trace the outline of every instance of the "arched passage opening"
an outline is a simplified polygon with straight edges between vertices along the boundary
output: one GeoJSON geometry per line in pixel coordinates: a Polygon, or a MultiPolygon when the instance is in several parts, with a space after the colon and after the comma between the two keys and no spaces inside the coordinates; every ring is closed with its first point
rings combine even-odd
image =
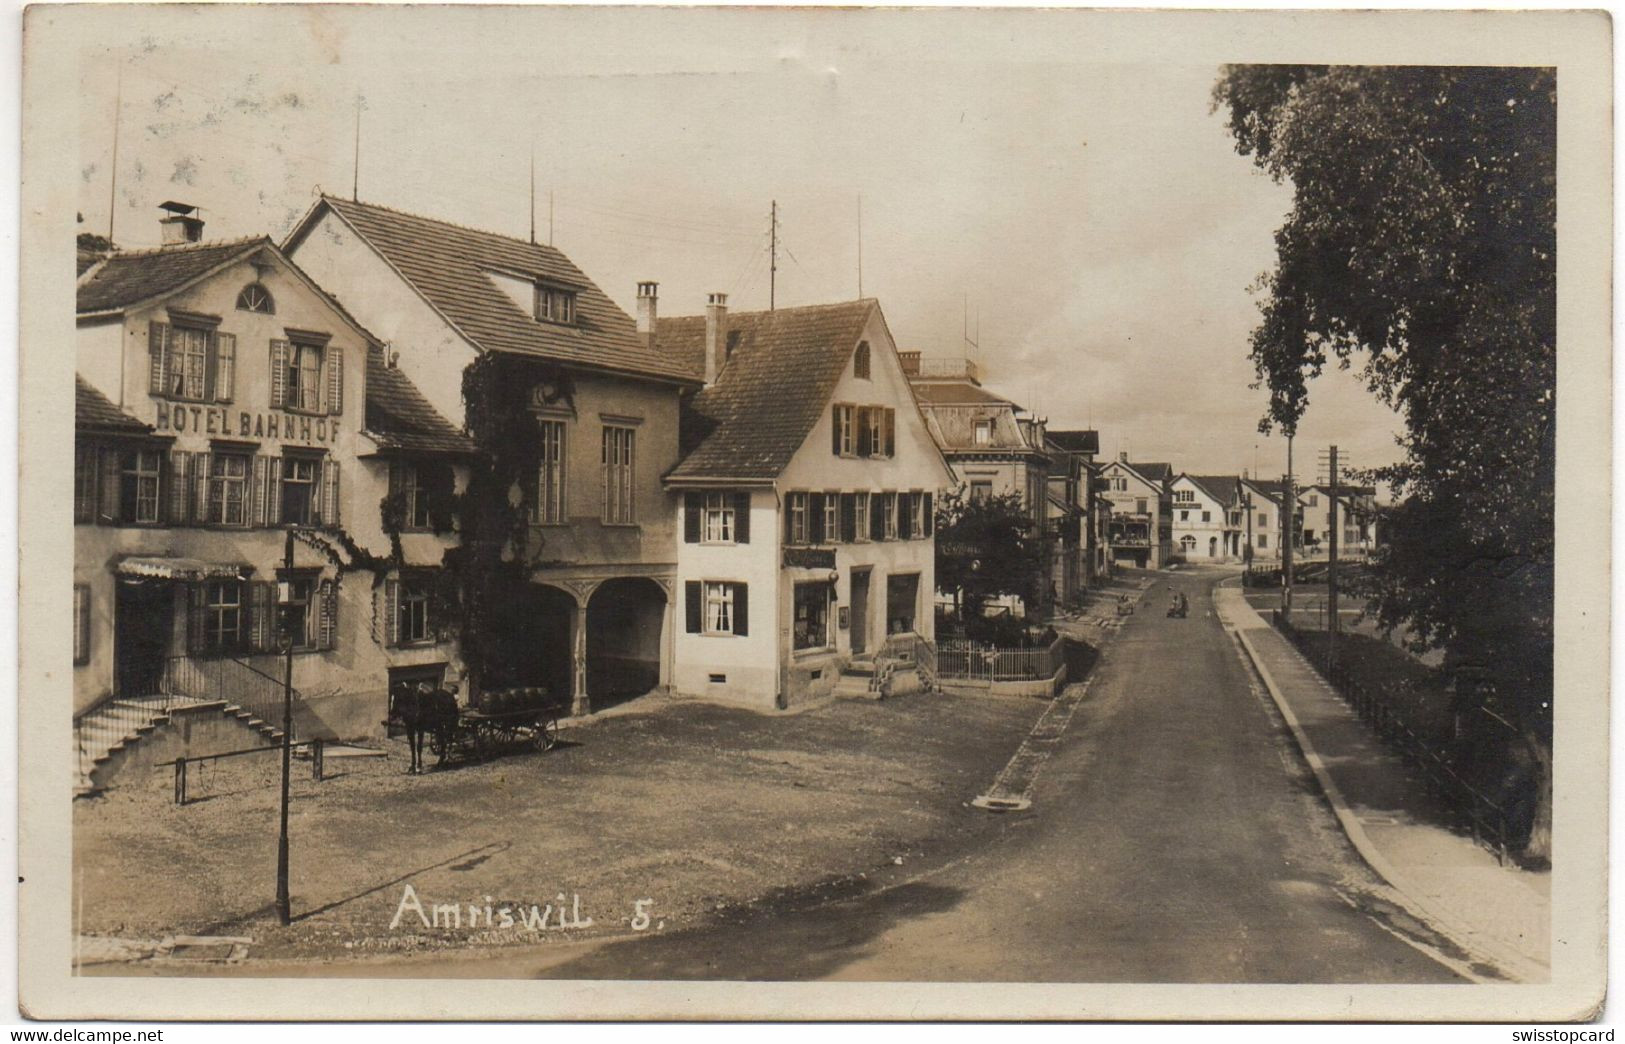
{"type": "Polygon", "coordinates": [[[594,711],[646,694],[659,685],[666,612],[666,592],[656,581],[639,577],[609,579],[600,584],[589,599],[586,617],[587,689],[594,711]]]}
{"type": "Polygon", "coordinates": [[[490,667],[482,684],[487,690],[520,686],[545,686],[553,700],[568,702],[573,693],[573,631],[576,603],[571,594],[559,588],[533,583],[526,585],[510,602],[506,611],[492,621],[491,628],[495,647],[501,651],[490,667]]]}

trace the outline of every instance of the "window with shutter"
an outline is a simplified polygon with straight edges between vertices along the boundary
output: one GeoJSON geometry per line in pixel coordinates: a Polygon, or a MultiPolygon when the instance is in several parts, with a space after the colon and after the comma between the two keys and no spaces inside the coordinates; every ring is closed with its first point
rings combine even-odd
{"type": "Polygon", "coordinates": [[[251,584],[251,594],[252,648],[264,652],[273,652],[278,650],[277,632],[278,624],[275,611],[275,584],[269,581],[258,581],[251,584]]]}
{"type": "Polygon", "coordinates": [[[923,522],[922,535],[928,538],[932,536],[934,531],[934,496],[930,491],[923,494],[923,522]]]}
{"type": "Polygon", "coordinates": [[[856,516],[856,493],[842,493],[839,497],[840,523],[841,540],[845,543],[854,543],[857,539],[856,516]]]}
{"type": "Polygon", "coordinates": [[[251,526],[262,527],[270,524],[267,512],[268,490],[271,460],[263,455],[256,454],[253,458],[250,487],[251,507],[251,526]]]}
{"type": "Polygon", "coordinates": [[[910,539],[912,532],[912,494],[905,492],[897,493],[897,535],[899,539],[910,539]]]}
{"type": "Polygon", "coordinates": [[[701,525],[704,499],[704,495],[698,492],[686,492],[684,496],[683,506],[684,520],[684,543],[698,543],[701,538],[701,525]]]}
{"type": "Polygon", "coordinates": [[[290,341],[279,339],[270,340],[271,407],[282,407],[288,404],[288,364],[290,352],[290,341]]]}
{"type": "Polygon", "coordinates": [[[340,415],[343,411],[343,396],[344,380],[343,351],[338,345],[329,345],[327,352],[327,369],[326,412],[331,415],[340,415]]]}
{"type": "Polygon", "coordinates": [[[215,354],[215,372],[213,388],[214,394],[214,401],[224,403],[232,401],[234,390],[236,347],[235,335],[227,333],[218,333],[216,337],[215,354]]]}
{"type": "Polygon", "coordinates": [[[872,535],[871,524],[871,495],[867,492],[857,492],[855,496],[854,531],[857,542],[864,542],[870,539],[872,535]]]}
{"type": "Polygon", "coordinates": [[[200,583],[189,586],[189,595],[187,621],[187,634],[188,652],[195,654],[203,652],[206,647],[206,617],[205,584],[200,583]]]}
{"type": "Polygon", "coordinates": [[[749,607],[748,602],[748,585],[743,583],[732,584],[734,607],[733,632],[739,636],[748,636],[749,607]]]}
{"type": "Polygon", "coordinates": [[[748,544],[750,540],[750,494],[746,492],[733,494],[734,509],[735,542],[739,544],[748,544]]]}
{"type": "Polygon", "coordinates": [[[400,644],[399,619],[400,593],[400,580],[390,579],[384,582],[385,614],[385,644],[392,647],[400,644]]]}
{"type": "Polygon", "coordinates": [[[873,444],[870,415],[870,407],[858,407],[856,411],[857,421],[857,447],[856,452],[859,457],[869,457],[873,452],[873,444]]]}
{"type": "Polygon", "coordinates": [[[100,494],[99,517],[104,524],[112,524],[121,521],[119,510],[120,502],[120,464],[119,453],[111,447],[104,447],[100,455],[100,494]]]}
{"type": "Polygon", "coordinates": [[[99,456],[98,449],[95,445],[76,442],[75,451],[74,518],[75,523],[96,521],[99,505],[97,499],[99,456]]]}
{"type": "Polygon", "coordinates": [[[154,321],[149,323],[149,395],[164,395],[165,387],[165,377],[168,367],[167,360],[168,324],[154,321]]]}
{"type": "Polygon", "coordinates": [[[703,599],[702,588],[702,583],[698,581],[687,581],[684,586],[685,602],[685,628],[687,633],[697,634],[702,632],[703,599]]]}
{"type": "Polygon", "coordinates": [[[188,451],[172,450],[170,454],[170,471],[168,521],[169,525],[188,525],[194,518],[189,508],[192,501],[192,489],[190,473],[192,453],[188,451]]]}
{"type": "Polygon", "coordinates": [[[811,544],[822,544],[825,540],[825,494],[821,492],[815,492],[808,495],[809,499],[808,518],[808,539],[811,544]]]}
{"type": "Polygon", "coordinates": [[[895,432],[896,424],[895,420],[896,412],[894,408],[886,407],[883,415],[884,447],[884,455],[889,458],[895,456],[895,432]]]}
{"type": "Polygon", "coordinates": [[[885,517],[885,510],[886,494],[878,493],[870,495],[869,528],[869,536],[872,541],[879,541],[885,539],[886,528],[885,517]]]}
{"type": "Polygon", "coordinates": [[[329,457],[322,462],[322,486],[320,500],[320,523],[327,526],[335,526],[340,523],[339,474],[339,462],[329,457]]]}
{"type": "Polygon", "coordinates": [[[836,492],[829,492],[824,495],[823,527],[824,541],[833,544],[841,539],[840,512],[840,494],[836,492]]]}

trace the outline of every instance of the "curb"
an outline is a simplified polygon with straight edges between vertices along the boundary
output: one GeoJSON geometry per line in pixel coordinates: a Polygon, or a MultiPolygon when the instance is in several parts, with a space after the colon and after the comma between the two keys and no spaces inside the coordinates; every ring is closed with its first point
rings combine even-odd
{"type": "Polygon", "coordinates": [[[1447,935],[1473,957],[1510,973],[1520,981],[1536,983],[1550,981],[1550,968],[1496,941],[1485,938],[1479,931],[1417,896],[1418,888],[1380,853],[1353,812],[1246,633],[1246,628],[1236,627],[1234,632],[1294,737],[1344,832],[1366,863],[1397,892],[1408,912],[1447,935]]]}

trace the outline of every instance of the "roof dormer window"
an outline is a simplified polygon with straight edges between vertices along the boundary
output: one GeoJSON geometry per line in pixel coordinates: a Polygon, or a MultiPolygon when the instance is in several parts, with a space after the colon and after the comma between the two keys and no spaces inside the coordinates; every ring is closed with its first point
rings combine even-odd
{"type": "Polygon", "coordinates": [[[576,295],[575,291],[539,283],[536,288],[535,303],[535,315],[538,320],[567,324],[574,324],[576,320],[576,295]]]}

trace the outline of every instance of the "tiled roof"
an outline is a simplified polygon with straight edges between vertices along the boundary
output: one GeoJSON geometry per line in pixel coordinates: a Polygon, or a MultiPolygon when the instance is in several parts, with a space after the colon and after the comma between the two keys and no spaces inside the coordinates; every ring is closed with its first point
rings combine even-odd
{"type": "Polygon", "coordinates": [[[136,434],[146,434],[152,431],[151,427],[118,407],[80,376],[76,374],[75,420],[76,428],[106,432],[136,434]]]}
{"type": "Polygon", "coordinates": [[[1097,430],[1047,430],[1046,439],[1057,447],[1067,452],[1091,454],[1099,453],[1099,435],[1097,430]]]}
{"type": "Polygon", "coordinates": [[[1166,483],[1174,477],[1174,473],[1170,464],[1161,462],[1140,463],[1132,462],[1126,462],[1129,467],[1151,481],[1159,483],[1166,483]]]}
{"type": "Polygon", "coordinates": [[[76,251],[76,277],[84,275],[86,271],[107,255],[106,251],[78,247],[76,251]]]}
{"type": "Polygon", "coordinates": [[[311,228],[323,206],[332,210],[406,279],[424,299],[480,349],[532,355],[590,367],[665,378],[698,380],[698,374],[669,352],[650,348],[636,332],[635,323],[562,253],[551,247],[369,204],[325,196],[288,239],[288,250],[311,228]],[[566,324],[539,321],[492,281],[492,272],[535,281],[553,282],[576,291],[576,323],[566,324]]]}
{"type": "Polygon", "coordinates": [[[920,403],[930,405],[975,405],[986,404],[1015,405],[1008,400],[969,382],[925,383],[916,381],[911,384],[916,398],[920,403]]]}
{"type": "MultiPolygon", "coordinates": [[[[872,298],[838,304],[783,308],[771,312],[728,313],[726,335],[733,348],[714,384],[697,394],[685,406],[682,419],[682,447],[686,455],[668,477],[747,480],[772,480],[784,469],[826,408],[834,388],[877,304],[872,298]]],[[[706,320],[703,315],[658,320],[657,342],[671,357],[695,365],[703,360],[706,320]]]]}
{"type": "Polygon", "coordinates": [[[1229,504],[1235,489],[1235,485],[1240,479],[1236,476],[1202,476],[1186,474],[1180,477],[1188,478],[1212,498],[1223,504],[1229,504]]]}
{"type": "Polygon", "coordinates": [[[1278,503],[1285,494],[1286,488],[1285,483],[1278,480],[1274,481],[1262,480],[1248,478],[1241,481],[1278,503]]]}
{"type": "Polygon", "coordinates": [[[78,287],[76,309],[81,314],[114,311],[180,290],[216,269],[272,242],[264,236],[208,243],[176,245],[149,250],[121,252],[110,255],[105,264],[91,272],[78,287]]]}
{"type": "Polygon", "coordinates": [[[365,431],[381,448],[414,452],[470,454],[477,450],[473,441],[438,413],[400,369],[387,366],[382,349],[369,348],[366,386],[365,431]]]}

